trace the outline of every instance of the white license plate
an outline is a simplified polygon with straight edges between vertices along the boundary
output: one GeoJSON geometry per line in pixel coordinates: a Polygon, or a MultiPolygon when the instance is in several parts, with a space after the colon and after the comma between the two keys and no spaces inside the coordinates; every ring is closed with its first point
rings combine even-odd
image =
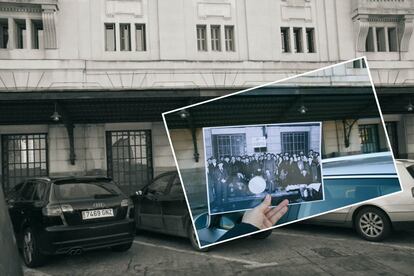
{"type": "Polygon", "coordinates": [[[97,209],[99,210],[82,211],[82,216],[83,220],[91,219],[108,217],[112,217],[114,216],[113,211],[113,209],[97,209]]]}

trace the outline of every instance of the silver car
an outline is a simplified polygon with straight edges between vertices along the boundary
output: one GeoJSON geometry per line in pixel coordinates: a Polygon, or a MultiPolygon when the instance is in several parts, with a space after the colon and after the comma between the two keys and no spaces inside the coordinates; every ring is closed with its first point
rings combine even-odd
{"type": "Polygon", "coordinates": [[[375,199],[350,207],[344,208],[340,210],[309,219],[306,223],[326,225],[336,226],[353,227],[362,238],[371,241],[380,241],[386,238],[393,230],[409,229],[414,229],[414,160],[395,160],[400,178],[403,191],[384,197],[375,199]]]}

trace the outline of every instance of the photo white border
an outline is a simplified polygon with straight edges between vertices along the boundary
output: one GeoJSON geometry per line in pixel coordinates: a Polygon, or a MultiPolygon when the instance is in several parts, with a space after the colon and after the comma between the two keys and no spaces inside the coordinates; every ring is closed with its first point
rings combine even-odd
{"type": "MultiPolygon", "coordinates": [[[[321,121],[315,122],[309,121],[311,122],[304,122],[282,123],[255,124],[247,125],[237,125],[225,126],[203,127],[202,129],[204,149],[204,155],[206,152],[206,147],[204,133],[204,129],[228,128],[241,128],[271,126],[284,126],[305,125],[319,125],[319,152],[321,160],[320,168],[321,172],[321,188],[324,189],[323,174],[322,166],[322,156],[321,152],[322,148],[322,127],[323,125],[321,121]]],[[[253,209],[254,207],[250,208],[242,209],[227,211],[212,213],[210,207],[209,183],[208,179],[207,168],[207,160],[204,160],[205,164],[204,168],[206,181],[207,193],[207,199],[208,213],[210,216],[213,215],[225,214],[245,211],[253,209]]],[[[323,195],[322,199],[312,201],[308,201],[293,203],[289,203],[288,205],[306,204],[323,201],[325,200],[325,193],[323,189],[323,195]]],[[[277,207],[274,205],[270,205],[270,207],[277,207]]]]}
{"type": "Polygon", "coordinates": [[[389,138],[385,125],[385,123],[379,103],[366,56],[361,56],[359,57],[313,70],[275,81],[249,88],[243,90],[196,103],[162,113],[162,116],[168,139],[176,166],[183,190],[188,209],[198,244],[200,249],[206,248],[248,236],[280,227],[329,213],[346,208],[358,205],[367,202],[404,192],[403,184],[401,186],[401,178],[399,174],[389,138]],[[201,246],[200,240],[195,225],[194,219],[185,189],[176,156],[175,152],[166,120],[165,115],[185,109],[231,96],[269,85],[290,80],[296,78],[314,73],[358,60],[362,59],[364,59],[373,92],[377,105],[381,120],[386,136],[387,143],[392,155],[394,166],[400,185],[401,191],[399,191],[356,203],[344,206],[314,215],[270,227],[271,228],[261,229],[256,231],[231,238],[222,241],[218,241],[207,245],[201,246]]]}

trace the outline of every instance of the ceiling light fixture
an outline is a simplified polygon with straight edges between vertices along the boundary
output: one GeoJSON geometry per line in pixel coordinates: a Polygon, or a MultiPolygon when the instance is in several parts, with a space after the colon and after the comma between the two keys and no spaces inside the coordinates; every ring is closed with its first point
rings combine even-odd
{"type": "Polygon", "coordinates": [[[50,117],[54,122],[58,122],[60,120],[61,116],[58,112],[57,109],[57,104],[55,101],[54,106],[54,111],[52,115],[50,117]]]}
{"type": "Polygon", "coordinates": [[[178,115],[179,115],[181,119],[185,119],[189,117],[190,115],[190,113],[185,109],[184,109],[180,111],[179,110],[178,115]]]}
{"type": "Polygon", "coordinates": [[[406,108],[408,112],[412,112],[414,110],[414,106],[411,102],[411,100],[409,100],[409,103],[406,107],[406,108]]]}

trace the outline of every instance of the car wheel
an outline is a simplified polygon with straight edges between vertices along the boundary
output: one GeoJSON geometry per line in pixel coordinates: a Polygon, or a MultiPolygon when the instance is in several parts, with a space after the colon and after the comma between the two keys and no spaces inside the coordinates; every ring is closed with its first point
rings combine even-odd
{"type": "Polygon", "coordinates": [[[193,225],[190,222],[187,227],[188,231],[188,237],[190,241],[192,246],[196,251],[202,252],[206,252],[210,249],[208,248],[200,248],[198,244],[196,235],[194,229],[193,225]]]}
{"type": "Polygon", "coordinates": [[[45,259],[45,256],[41,253],[39,249],[36,235],[33,230],[29,227],[28,227],[24,229],[22,239],[22,247],[23,259],[26,266],[32,268],[40,266],[44,263],[45,259]]]}
{"type": "Polygon", "coordinates": [[[115,251],[116,252],[121,252],[128,251],[132,246],[133,242],[131,241],[130,243],[124,244],[113,246],[112,245],[111,250],[115,251]]]}
{"type": "Polygon", "coordinates": [[[258,232],[260,233],[254,234],[253,233],[252,238],[257,239],[265,239],[269,237],[272,234],[272,230],[267,230],[269,231],[258,232]]]}
{"type": "Polygon", "coordinates": [[[372,207],[366,207],[359,211],[355,218],[355,222],[354,223],[356,230],[360,236],[364,239],[371,241],[381,241],[387,237],[391,232],[391,223],[386,213],[379,209],[372,207]]]}

